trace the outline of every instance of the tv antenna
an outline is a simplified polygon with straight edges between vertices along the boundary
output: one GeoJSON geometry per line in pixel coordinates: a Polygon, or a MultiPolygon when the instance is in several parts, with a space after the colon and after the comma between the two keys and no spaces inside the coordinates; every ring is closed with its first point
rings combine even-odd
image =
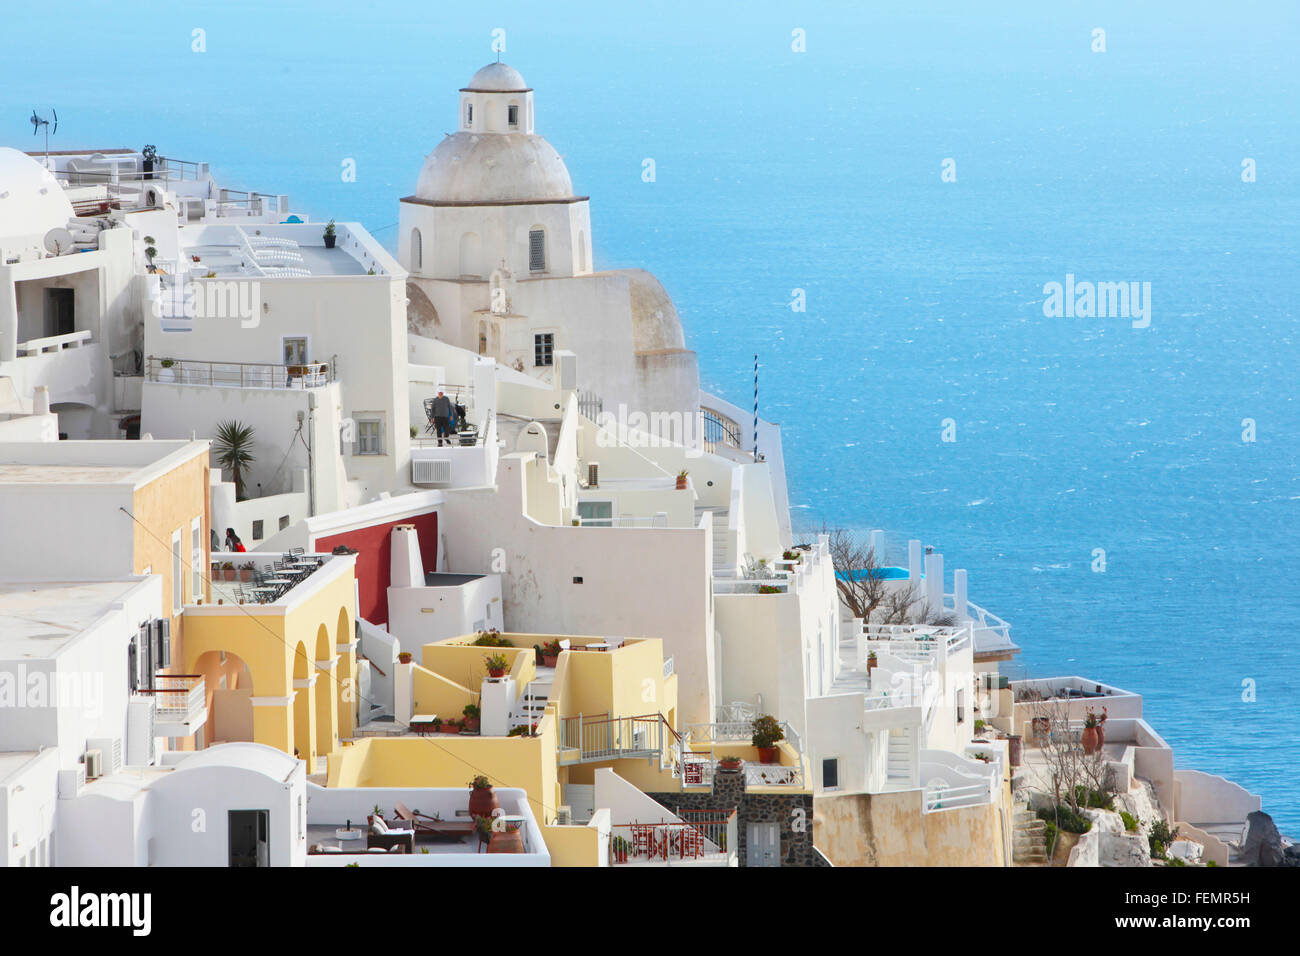
{"type": "Polygon", "coordinates": [[[43,126],[45,131],[45,165],[49,169],[49,138],[52,133],[57,133],[58,123],[57,112],[51,107],[52,121],[39,115],[34,109],[29,121],[33,124],[33,136],[37,135],[43,126]],[[54,128],[51,129],[51,122],[54,128]]]}

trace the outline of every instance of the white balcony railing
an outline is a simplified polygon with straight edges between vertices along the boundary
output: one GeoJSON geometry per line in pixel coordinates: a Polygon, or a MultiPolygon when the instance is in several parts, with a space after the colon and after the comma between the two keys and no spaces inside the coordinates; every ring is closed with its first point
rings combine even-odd
{"type": "Polygon", "coordinates": [[[89,330],[81,330],[59,335],[39,338],[17,343],[16,350],[19,357],[59,352],[68,349],[73,349],[90,343],[93,333],[89,330]]]}

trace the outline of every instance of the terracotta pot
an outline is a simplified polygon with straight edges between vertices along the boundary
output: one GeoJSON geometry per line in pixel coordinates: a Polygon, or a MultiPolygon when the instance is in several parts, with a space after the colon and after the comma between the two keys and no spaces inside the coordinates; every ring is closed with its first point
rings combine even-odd
{"type": "Polygon", "coordinates": [[[550,667],[555,667],[558,659],[558,655],[549,655],[543,654],[543,666],[550,667]]]}
{"type": "Polygon", "coordinates": [[[489,668],[488,671],[489,677],[498,679],[504,677],[506,670],[505,668],[489,668]]]}
{"type": "Polygon", "coordinates": [[[868,658],[867,665],[867,670],[869,677],[872,672],[878,665],[878,661],[873,658],[868,658]]]}
{"type": "Polygon", "coordinates": [[[456,725],[452,724],[439,724],[439,733],[456,734],[460,732],[460,728],[456,725]]]}
{"type": "Polygon", "coordinates": [[[719,762],[718,769],[725,771],[739,771],[743,765],[743,761],[739,760],[729,761],[724,760],[719,762]]]}
{"type": "Polygon", "coordinates": [[[524,853],[524,847],[522,833],[516,828],[507,827],[502,830],[494,830],[490,839],[487,850],[488,853],[524,853]]]}
{"type": "Polygon", "coordinates": [[[1021,766],[1023,754],[1023,743],[1022,738],[1018,735],[1010,735],[1007,737],[1008,743],[1008,758],[1009,762],[1012,767],[1017,767],[1021,766]]]}
{"type": "Polygon", "coordinates": [[[463,729],[472,733],[475,733],[479,732],[481,724],[481,718],[470,718],[466,717],[464,722],[463,729]]]}
{"type": "Polygon", "coordinates": [[[757,747],[759,758],[761,763],[768,764],[775,764],[779,763],[779,749],[776,747],[757,747]]]}
{"type": "Polygon", "coordinates": [[[676,479],[676,490],[687,490],[687,477],[678,476],[676,479]]]}
{"type": "Polygon", "coordinates": [[[252,581],[253,577],[253,572],[250,570],[238,570],[239,581],[246,583],[252,581]]]}
{"type": "Polygon", "coordinates": [[[1085,754],[1090,755],[1097,753],[1101,747],[1099,731],[1098,727],[1085,727],[1082,732],[1081,741],[1083,749],[1085,754]]]}
{"type": "Polygon", "coordinates": [[[469,800],[469,811],[471,818],[486,817],[491,817],[493,811],[499,808],[499,802],[492,788],[484,789],[473,788],[469,800]]]}

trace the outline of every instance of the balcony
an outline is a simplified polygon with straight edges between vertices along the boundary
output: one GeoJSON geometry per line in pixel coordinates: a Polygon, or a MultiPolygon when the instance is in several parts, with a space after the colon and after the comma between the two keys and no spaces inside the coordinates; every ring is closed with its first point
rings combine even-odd
{"type": "Polygon", "coordinates": [[[290,595],[294,589],[329,562],[331,555],[306,553],[301,549],[292,549],[285,553],[265,552],[211,552],[212,602],[236,604],[275,604],[290,595]]]}
{"type": "Polygon", "coordinates": [[[609,857],[612,865],[671,866],[691,865],[708,866],[736,866],[738,841],[738,814],[734,809],[729,813],[717,810],[681,810],[674,820],[617,824],[611,828],[609,857]]]}
{"type": "Polygon", "coordinates": [[[92,334],[91,330],[81,330],[65,334],[34,339],[18,343],[16,347],[17,355],[22,357],[54,353],[70,349],[76,349],[91,342],[92,334]]]}
{"type": "Polygon", "coordinates": [[[680,758],[680,770],[684,787],[712,786],[715,773],[723,759],[740,758],[744,762],[742,767],[747,787],[771,787],[796,790],[806,789],[806,779],[800,736],[786,721],[780,723],[785,738],[777,743],[778,763],[763,763],[759,758],[758,749],[752,745],[752,723],[746,720],[690,725],[684,730],[680,758]]]}
{"type": "Polygon", "coordinates": [[[325,386],[337,380],[337,369],[334,362],[297,365],[280,365],[261,363],[215,362],[186,359],[172,359],[148,356],[145,365],[145,381],[152,383],[192,385],[211,387],[284,390],[291,389],[307,389],[325,386]]]}
{"type": "Polygon", "coordinates": [[[159,674],[154,677],[154,688],[146,690],[137,690],[139,694],[153,697],[156,703],[154,728],[156,736],[177,737],[189,737],[207,721],[206,691],[204,678],[200,675],[179,675],[159,674]]]}

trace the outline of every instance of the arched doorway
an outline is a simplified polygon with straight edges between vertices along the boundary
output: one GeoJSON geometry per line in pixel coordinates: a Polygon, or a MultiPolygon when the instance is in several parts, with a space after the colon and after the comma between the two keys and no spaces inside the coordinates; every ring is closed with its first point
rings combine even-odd
{"type": "Polygon", "coordinates": [[[255,739],[252,701],[254,684],[248,666],[238,655],[223,651],[208,651],[198,657],[195,672],[204,677],[208,711],[208,719],[201,733],[202,740],[196,739],[196,747],[201,748],[220,743],[239,741],[251,741],[255,739]]]}

